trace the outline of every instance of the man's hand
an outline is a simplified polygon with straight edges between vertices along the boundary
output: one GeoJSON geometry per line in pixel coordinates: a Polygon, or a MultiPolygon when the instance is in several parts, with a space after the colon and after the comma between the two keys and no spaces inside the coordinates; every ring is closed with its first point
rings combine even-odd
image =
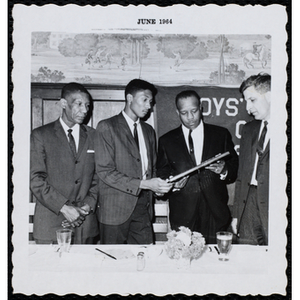
{"type": "Polygon", "coordinates": [[[60,211],[69,222],[73,222],[79,218],[80,218],[80,212],[78,211],[76,207],[68,205],[63,205],[63,206],[60,211]]]}
{"type": "Polygon", "coordinates": [[[224,160],[220,160],[215,163],[213,163],[206,167],[204,168],[208,169],[217,174],[221,174],[223,170],[225,165],[225,161],[224,160]]]}
{"type": "Polygon", "coordinates": [[[234,234],[237,234],[237,218],[233,218],[231,224],[232,229],[234,234]]]}
{"type": "Polygon", "coordinates": [[[88,215],[91,211],[91,206],[90,208],[89,204],[84,204],[84,205],[80,207],[80,209],[85,211],[85,215],[88,215]]]}
{"type": "MultiPolygon", "coordinates": [[[[184,177],[180,180],[175,182],[174,186],[173,187],[172,192],[178,191],[183,188],[186,184],[188,180],[189,176],[186,176],[184,177]]],[[[170,176],[170,180],[172,177],[174,176],[170,176]]]]}
{"type": "Polygon", "coordinates": [[[160,178],[151,178],[153,179],[146,180],[142,180],[140,184],[140,188],[142,189],[151,190],[157,194],[161,195],[162,194],[168,193],[173,186],[175,184],[171,183],[168,183],[167,181],[160,178]]]}
{"type": "Polygon", "coordinates": [[[62,227],[66,228],[71,226],[73,227],[77,227],[81,225],[85,219],[85,216],[89,214],[91,209],[89,205],[88,204],[84,204],[81,208],[78,207],[68,206],[74,208],[79,214],[78,218],[71,222],[66,216],[65,214],[66,220],[62,221],[62,227]]]}

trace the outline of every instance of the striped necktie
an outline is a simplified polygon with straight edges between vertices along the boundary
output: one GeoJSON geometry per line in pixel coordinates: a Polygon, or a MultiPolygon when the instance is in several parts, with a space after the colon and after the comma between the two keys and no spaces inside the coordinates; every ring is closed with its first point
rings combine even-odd
{"type": "Polygon", "coordinates": [[[192,131],[190,128],[188,137],[189,147],[189,153],[195,165],[196,165],[196,160],[194,152],[194,148],[193,139],[191,135],[192,131]]]}
{"type": "Polygon", "coordinates": [[[260,138],[258,142],[257,148],[257,152],[260,158],[262,156],[264,147],[264,143],[267,131],[267,127],[268,123],[267,121],[264,121],[264,126],[262,131],[261,134],[260,138]]]}
{"type": "Polygon", "coordinates": [[[259,165],[260,165],[259,161],[262,156],[262,155],[264,151],[264,143],[267,131],[267,127],[268,123],[267,121],[264,121],[264,126],[262,131],[261,134],[260,138],[258,142],[256,151],[258,155],[258,161],[256,169],[256,174],[255,178],[257,179],[257,177],[259,170],[259,165]]]}

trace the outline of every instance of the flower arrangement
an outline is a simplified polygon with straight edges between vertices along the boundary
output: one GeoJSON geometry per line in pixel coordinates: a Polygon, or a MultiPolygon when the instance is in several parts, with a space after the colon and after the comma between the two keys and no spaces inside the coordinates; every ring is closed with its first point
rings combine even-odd
{"type": "Polygon", "coordinates": [[[196,259],[200,257],[203,249],[205,245],[205,240],[201,233],[197,232],[193,232],[188,228],[181,226],[178,231],[174,231],[174,230],[167,234],[168,241],[165,244],[165,249],[168,256],[173,259],[187,258],[188,259],[196,259]]]}

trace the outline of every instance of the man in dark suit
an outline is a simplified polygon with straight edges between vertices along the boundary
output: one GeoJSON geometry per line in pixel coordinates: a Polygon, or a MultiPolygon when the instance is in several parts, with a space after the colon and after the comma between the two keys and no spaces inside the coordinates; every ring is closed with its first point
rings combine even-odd
{"type": "Polygon", "coordinates": [[[187,180],[185,187],[179,184],[179,188],[168,195],[170,212],[170,225],[173,230],[178,230],[178,227],[185,226],[189,228],[193,231],[199,231],[205,238],[207,243],[216,243],[216,232],[222,230],[226,230],[230,224],[231,220],[230,212],[227,204],[228,200],[227,184],[234,182],[236,178],[238,166],[238,159],[229,131],[224,128],[207,124],[202,121],[201,103],[199,95],[194,90],[188,90],[180,93],[176,96],[176,103],[177,113],[183,125],[163,135],[159,140],[157,168],[157,175],[162,178],[167,178],[183,172],[220,153],[230,151],[230,156],[216,162],[205,168],[191,174],[187,180]]]}
{"type": "Polygon", "coordinates": [[[240,145],[239,164],[238,177],[236,182],[235,199],[233,209],[233,219],[232,226],[239,237],[239,243],[266,245],[268,244],[268,224],[269,180],[269,154],[270,150],[269,133],[268,129],[270,124],[271,86],[271,76],[268,74],[260,74],[251,76],[241,84],[240,90],[243,95],[246,102],[246,108],[249,114],[253,115],[255,119],[249,122],[243,126],[240,145]]]}
{"type": "Polygon", "coordinates": [[[138,79],[134,79],[125,87],[125,97],[126,101],[125,108],[120,114],[108,119],[99,122],[96,131],[95,147],[96,163],[96,171],[99,177],[99,203],[98,214],[100,222],[100,242],[104,244],[149,244],[153,242],[153,234],[151,221],[153,214],[152,191],[160,194],[168,192],[173,185],[159,178],[155,178],[156,150],[156,144],[155,133],[152,127],[140,119],[145,117],[151,108],[156,89],[151,83],[138,79]]]}
{"type": "Polygon", "coordinates": [[[62,115],[58,120],[33,130],[31,135],[30,168],[30,185],[32,193],[37,199],[34,217],[34,226],[33,233],[36,243],[41,244],[56,243],[56,230],[65,226],[72,226],[74,231],[74,244],[94,243],[98,233],[98,226],[95,212],[97,203],[98,188],[94,162],[94,129],[82,124],[89,110],[91,100],[88,92],[82,85],[75,83],[69,83],[63,87],[60,102],[62,109],[62,115]]]}

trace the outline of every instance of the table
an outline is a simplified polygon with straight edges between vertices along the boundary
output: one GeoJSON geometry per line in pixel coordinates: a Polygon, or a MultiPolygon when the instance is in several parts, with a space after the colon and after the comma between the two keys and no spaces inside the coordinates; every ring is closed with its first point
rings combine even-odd
{"type": "Polygon", "coordinates": [[[145,294],[149,293],[159,295],[180,293],[191,294],[199,294],[214,293],[225,294],[234,292],[239,293],[262,293],[271,289],[274,293],[277,282],[270,283],[270,272],[269,268],[270,258],[268,247],[244,245],[232,245],[229,262],[218,261],[218,254],[213,245],[208,245],[200,258],[191,262],[190,269],[179,269],[175,261],[167,257],[163,245],[152,245],[148,246],[136,245],[72,245],[69,253],[64,253],[60,256],[57,251],[58,245],[28,245],[28,260],[24,265],[23,276],[26,276],[26,286],[21,287],[29,294],[34,293],[39,295],[47,293],[56,293],[60,295],[68,293],[76,293],[82,295],[90,294],[94,295],[98,294],[105,295],[116,293],[124,295],[138,293],[145,294]],[[146,264],[143,271],[137,271],[137,254],[140,250],[145,253],[146,264]],[[94,249],[98,248],[116,257],[116,261],[94,249]],[[257,290],[252,288],[257,286],[257,290]]]}
{"type": "Polygon", "coordinates": [[[144,252],[145,256],[145,268],[142,272],[171,273],[204,273],[222,274],[260,273],[265,272],[264,267],[268,251],[267,247],[237,245],[233,245],[230,255],[229,261],[223,262],[218,260],[218,254],[213,244],[206,246],[202,255],[199,259],[191,261],[190,269],[179,269],[176,260],[168,258],[163,245],[138,246],[132,245],[72,245],[69,253],[64,253],[60,256],[57,245],[31,245],[29,249],[29,264],[33,270],[40,271],[44,270],[62,272],[67,271],[87,271],[100,273],[117,272],[137,272],[137,257],[138,252],[144,252]],[[97,248],[118,258],[115,260],[101,253],[94,249],[97,248]]]}

